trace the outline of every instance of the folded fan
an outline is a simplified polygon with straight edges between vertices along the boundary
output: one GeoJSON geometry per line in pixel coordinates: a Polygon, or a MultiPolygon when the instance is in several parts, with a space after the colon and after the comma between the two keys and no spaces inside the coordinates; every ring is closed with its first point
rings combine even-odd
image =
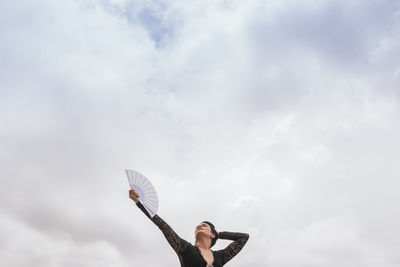
{"type": "Polygon", "coordinates": [[[158,208],[158,199],[157,194],[153,186],[149,180],[145,176],[138,172],[130,169],[126,169],[125,171],[128,178],[128,181],[131,189],[135,190],[139,196],[139,200],[143,205],[152,218],[156,215],[158,208]]]}

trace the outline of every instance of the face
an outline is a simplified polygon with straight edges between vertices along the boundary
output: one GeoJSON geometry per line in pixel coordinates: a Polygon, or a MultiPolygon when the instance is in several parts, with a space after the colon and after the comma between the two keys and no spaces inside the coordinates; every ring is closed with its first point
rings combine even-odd
{"type": "Polygon", "coordinates": [[[208,236],[213,237],[214,235],[211,230],[210,226],[206,223],[201,223],[196,227],[195,231],[195,235],[197,238],[197,235],[202,234],[204,234],[208,236]]]}

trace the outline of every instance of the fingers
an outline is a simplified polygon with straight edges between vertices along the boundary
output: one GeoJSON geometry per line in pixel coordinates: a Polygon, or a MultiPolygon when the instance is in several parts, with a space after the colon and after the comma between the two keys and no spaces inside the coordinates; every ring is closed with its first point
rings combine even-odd
{"type": "Polygon", "coordinates": [[[134,198],[139,198],[139,196],[135,190],[131,189],[130,191],[129,189],[129,197],[134,198]]]}
{"type": "Polygon", "coordinates": [[[137,195],[137,193],[134,189],[130,189],[129,192],[130,196],[131,194],[136,195],[137,195]]]}

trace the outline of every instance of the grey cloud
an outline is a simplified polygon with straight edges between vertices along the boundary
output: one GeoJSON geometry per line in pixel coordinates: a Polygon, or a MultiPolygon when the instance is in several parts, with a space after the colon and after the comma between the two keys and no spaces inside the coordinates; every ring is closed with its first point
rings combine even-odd
{"type": "Polygon", "coordinates": [[[376,3],[367,3],[359,1],[343,2],[337,2],[328,1],[311,8],[300,3],[285,9],[279,13],[271,20],[266,20],[262,17],[256,17],[256,23],[252,30],[254,39],[259,46],[259,50],[264,49],[264,51],[276,51],[282,56],[286,57],[288,52],[292,56],[296,56],[292,53],[303,53],[297,48],[302,47],[305,51],[310,50],[317,53],[324,58],[332,62],[336,61],[341,66],[367,64],[370,51],[377,47],[380,39],[390,27],[394,20],[394,15],[399,8],[398,4],[394,1],[387,1],[376,3]]]}
{"type": "Polygon", "coordinates": [[[210,219],[222,230],[250,232],[251,238],[242,253],[229,264],[233,266],[392,266],[398,263],[398,214],[393,203],[397,203],[399,143],[397,83],[395,76],[398,45],[397,3],[393,1],[366,4],[328,1],[315,6],[309,0],[296,5],[281,1],[270,20],[261,17],[263,3],[248,1],[221,9],[221,2],[189,6],[179,1],[170,3],[130,1],[120,2],[91,1],[65,6],[44,1],[20,13],[15,2],[2,3],[3,20],[9,18],[11,27],[1,27],[1,34],[13,43],[0,43],[1,63],[0,133],[1,151],[0,222],[6,229],[26,233],[11,244],[9,231],[0,233],[0,259],[12,267],[39,264],[43,266],[94,266],[96,256],[107,266],[175,266],[179,261],[159,231],[128,199],[123,168],[137,168],[151,178],[160,196],[160,215],[188,241],[193,241],[193,228],[200,220],[210,219]],[[22,254],[33,246],[36,239],[46,253],[40,257],[35,252],[22,254]],[[158,259],[148,257],[147,251],[159,250],[158,259]],[[13,256],[15,252],[24,257],[19,259],[13,256]]]}

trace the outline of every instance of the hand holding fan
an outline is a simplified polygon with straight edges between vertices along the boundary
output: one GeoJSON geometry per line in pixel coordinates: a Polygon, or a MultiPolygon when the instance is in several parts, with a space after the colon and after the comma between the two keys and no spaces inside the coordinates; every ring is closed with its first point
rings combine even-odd
{"type": "Polygon", "coordinates": [[[153,186],[149,180],[145,176],[138,172],[130,169],[125,170],[128,180],[131,189],[135,190],[139,196],[139,200],[152,217],[156,215],[158,208],[158,199],[157,194],[153,186]]]}

